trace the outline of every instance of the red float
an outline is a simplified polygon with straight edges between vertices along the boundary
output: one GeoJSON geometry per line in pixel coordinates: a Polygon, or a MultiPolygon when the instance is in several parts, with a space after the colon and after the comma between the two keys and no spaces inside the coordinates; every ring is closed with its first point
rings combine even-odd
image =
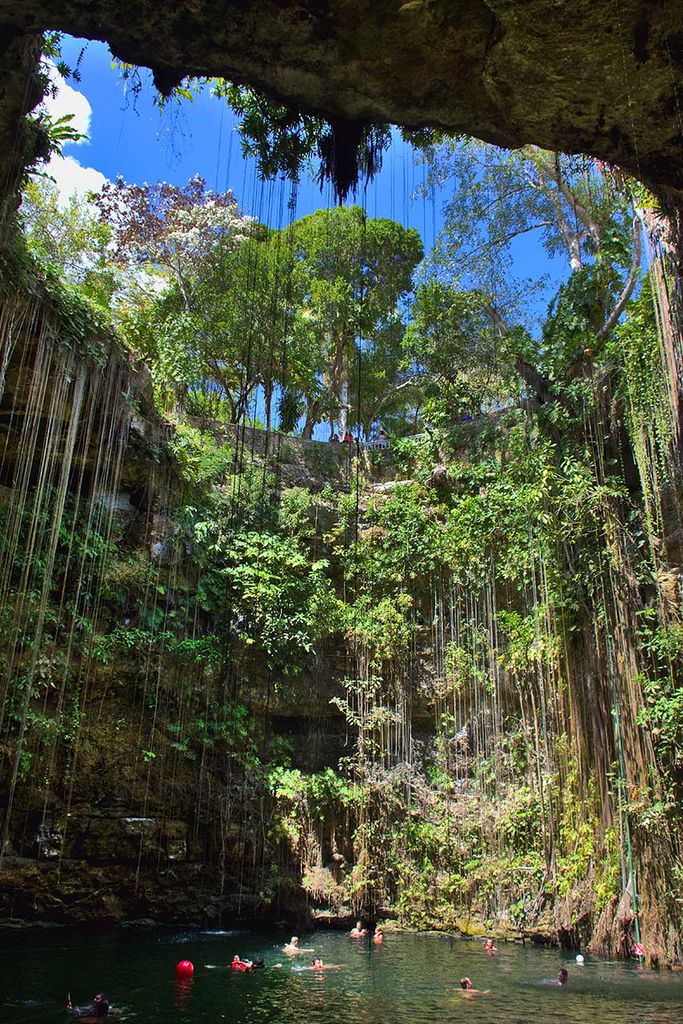
{"type": "Polygon", "coordinates": [[[194,966],[192,962],[188,960],[182,960],[176,965],[175,972],[176,976],[185,978],[190,977],[194,974],[194,966]]]}

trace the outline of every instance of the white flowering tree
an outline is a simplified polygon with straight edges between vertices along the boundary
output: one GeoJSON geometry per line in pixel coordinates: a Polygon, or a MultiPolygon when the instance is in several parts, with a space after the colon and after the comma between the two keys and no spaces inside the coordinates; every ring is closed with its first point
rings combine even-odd
{"type": "Polygon", "coordinates": [[[232,253],[257,232],[255,220],[240,213],[233,192],[218,193],[206,187],[204,178],[196,176],[182,187],[164,182],[140,185],[127,183],[121,178],[104,186],[96,199],[101,219],[111,230],[111,259],[127,271],[126,286],[118,295],[118,317],[121,328],[129,343],[148,358],[152,366],[158,398],[164,409],[177,415],[182,411],[189,391],[196,388],[207,372],[203,350],[207,347],[208,326],[201,285],[217,252],[232,253]]]}
{"type": "Polygon", "coordinates": [[[113,232],[112,257],[118,263],[170,275],[179,288],[186,311],[191,310],[193,285],[204,263],[219,243],[223,249],[238,245],[251,234],[255,220],[240,213],[233,192],[217,193],[207,188],[204,178],[196,176],[182,187],[163,182],[139,185],[126,183],[122,178],[104,185],[96,200],[102,220],[109,224],[113,232]]]}

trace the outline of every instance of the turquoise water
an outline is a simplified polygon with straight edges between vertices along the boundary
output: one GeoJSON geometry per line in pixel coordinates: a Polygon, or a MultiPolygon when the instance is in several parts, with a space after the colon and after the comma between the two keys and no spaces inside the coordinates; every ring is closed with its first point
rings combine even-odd
{"type": "Polygon", "coordinates": [[[381,948],[337,933],[301,934],[302,945],[313,946],[327,963],[346,964],[346,968],[321,975],[294,969],[310,962],[308,957],[287,958],[277,950],[291,933],[278,931],[125,932],[97,935],[58,930],[4,935],[0,941],[0,1021],[7,1024],[65,1024],[64,1002],[69,991],[75,1004],[88,1004],[97,989],[107,991],[113,1004],[122,1009],[121,1024],[196,1024],[215,1021],[230,1024],[438,1024],[449,1021],[496,1022],[503,1024],[683,1024],[683,977],[677,974],[640,971],[635,965],[596,960],[587,955],[583,969],[563,952],[502,944],[497,957],[486,957],[480,943],[437,936],[389,935],[381,948]],[[265,957],[267,968],[251,974],[232,973],[226,968],[234,954],[265,957]],[[185,957],[193,961],[196,973],[190,985],[175,982],[174,965],[185,957]],[[491,993],[466,1000],[457,989],[460,976],[469,975],[477,989],[490,989],[491,993]],[[560,989],[553,981],[561,965],[569,969],[569,986],[560,989]]]}

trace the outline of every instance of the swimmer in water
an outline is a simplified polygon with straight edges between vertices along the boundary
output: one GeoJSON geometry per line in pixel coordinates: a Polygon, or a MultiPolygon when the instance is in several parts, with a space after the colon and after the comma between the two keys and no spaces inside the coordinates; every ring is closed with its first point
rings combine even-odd
{"type": "Polygon", "coordinates": [[[367,935],[367,929],[363,928],[361,921],[358,921],[353,929],[349,932],[349,936],[353,938],[359,938],[363,937],[367,935]]]}
{"type": "Polygon", "coordinates": [[[567,985],[568,981],[568,972],[565,968],[561,968],[557,974],[557,980],[558,986],[563,986],[567,985]]]}
{"type": "Polygon", "coordinates": [[[289,955],[304,954],[314,952],[314,949],[310,948],[303,948],[299,946],[299,938],[296,936],[292,936],[291,940],[283,948],[283,952],[289,955]]]}
{"type": "Polygon", "coordinates": [[[473,983],[469,977],[463,977],[460,981],[460,989],[464,998],[470,999],[477,995],[483,995],[490,994],[490,990],[478,990],[473,987],[473,983]]]}
{"type": "Polygon", "coordinates": [[[485,942],[484,950],[487,955],[493,955],[499,951],[495,946],[492,939],[487,939],[485,942]]]}
{"type": "Polygon", "coordinates": [[[315,958],[309,967],[300,968],[302,970],[319,971],[321,972],[327,970],[340,969],[346,967],[346,965],[332,964],[325,964],[321,958],[315,958]]]}
{"type": "Polygon", "coordinates": [[[78,1006],[74,1007],[69,996],[67,1003],[66,1009],[70,1016],[84,1020],[101,1020],[109,1016],[110,1006],[108,997],[103,992],[98,992],[94,997],[92,1005],[85,1007],[78,1006]]]}
{"type": "Polygon", "coordinates": [[[384,934],[383,930],[381,926],[377,926],[374,933],[373,938],[373,942],[376,944],[382,944],[384,940],[384,934]]]}
{"type": "Polygon", "coordinates": [[[238,954],[235,954],[230,966],[232,970],[244,972],[253,970],[254,968],[252,961],[242,960],[238,954]]]}

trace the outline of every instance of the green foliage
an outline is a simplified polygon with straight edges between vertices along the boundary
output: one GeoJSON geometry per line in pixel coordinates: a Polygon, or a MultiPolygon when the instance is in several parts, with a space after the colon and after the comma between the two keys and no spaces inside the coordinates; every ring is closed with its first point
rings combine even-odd
{"type": "Polygon", "coordinates": [[[639,714],[639,723],[651,729],[659,755],[664,763],[679,771],[683,768],[683,686],[677,686],[675,680],[669,676],[658,679],[643,678],[641,681],[646,704],[639,714]]]}
{"type": "Polygon", "coordinates": [[[303,802],[307,804],[308,812],[313,820],[321,820],[327,816],[335,806],[339,808],[347,808],[353,806],[360,796],[359,789],[329,767],[318,773],[306,774],[297,769],[290,769],[278,766],[269,771],[269,784],[276,799],[292,803],[303,802]]]}
{"type": "MultiPolygon", "coordinates": [[[[578,766],[574,764],[570,769],[558,795],[558,799],[562,810],[558,826],[559,849],[557,859],[557,891],[560,896],[566,896],[576,884],[586,879],[596,852],[598,825],[595,809],[595,787],[591,781],[586,794],[580,791],[578,766]]],[[[605,885],[609,871],[602,879],[605,885]]]]}
{"type": "Polygon", "coordinates": [[[319,160],[318,180],[322,183],[331,181],[340,200],[344,200],[349,192],[356,189],[360,180],[371,181],[381,166],[381,155],[392,139],[390,126],[359,124],[353,137],[335,135],[335,125],[317,117],[280,104],[249,87],[233,84],[218,78],[211,89],[216,95],[225,97],[238,118],[238,127],[244,155],[256,157],[260,173],[265,179],[283,175],[292,181],[298,181],[303,168],[312,160],[319,160]],[[335,156],[335,150],[350,150],[351,166],[347,166],[335,156]],[[358,151],[353,152],[354,143],[358,151]]]}
{"type": "Polygon", "coordinates": [[[169,448],[174,458],[181,478],[189,485],[200,488],[212,483],[219,482],[224,478],[234,457],[233,448],[227,445],[217,445],[214,436],[206,431],[202,431],[187,424],[180,423],[176,427],[169,443],[169,448]]]}
{"type": "MultiPolygon", "coordinates": [[[[151,363],[159,405],[178,421],[163,453],[163,485],[148,495],[153,531],[135,521],[125,535],[87,527],[89,509],[68,501],[51,570],[41,539],[50,535],[56,499],[46,494],[19,519],[19,545],[0,529],[0,550],[7,565],[2,664],[7,680],[7,735],[27,737],[15,760],[22,779],[45,759],[42,750],[71,746],[86,727],[77,697],[81,679],[154,711],[154,729],[135,740],[135,759],[152,771],[193,760],[227,795],[234,785],[262,825],[264,862],[277,847],[280,867],[262,878],[261,892],[274,894],[293,864],[312,898],[376,907],[392,902],[404,924],[454,926],[471,915],[527,925],[552,898],[568,898],[591,882],[600,910],[619,889],[621,858],[614,811],[647,838],[673,827],[683,754],[682,634],[676,580],[668,581],[661,544],[673,433],[653,300],[643,288],[609,336],[600,331],[624,283],[632,255],[626,196],[594,165],[528,148],[508,155],[459,144],[441,155],[459,178],[435,278],[423,280],[407,313],[421,244],[416,233],[352,207],[320,211],[277,233],[246,223],[226,193],[219,218],[204,185],[115,188],[101,209],[128,195],[145,227],[111,213],[109,227],[78,204],[61,211],[51,190],[28,189],[25,213],[28,245],[46,270],[65,343],[102,362],[108,350],[105,307],[116,279],[107,255],[114,230],[118,261],[138,269],[117,307],[128,341],[151,363]],[[372,490],[346,447],[290,443],[262,458],[224,440],[226,432],[186,422],[186,414],[232,420],[236,439],[256,406],[270,427],[275,407],[283,430],[294,431],[305,410],[307,433],[323,418],[364,428],[391,417],[393,465],[400,481],[372,490]],[[292,767],[292,744],[270,727],[263,694],[290,712],[325,662],[344,659],[326,696],[348,729],[348,752],[340,764],[312,774],[292,767]],[[642,709],[630,730],[648,729],[657,754],[636,768],[648,785],[609,794],[588,781],[585,750],[609,742],[597,716],[612,690],[642,709]],[[549,252],[566,252],[571,269],[539,327],[511,299],[506,262],[512,235],[538,229],[549,252]],[[320,852],[336,829],[345,850],[333,875],[320,852]],[[303,460],[311,487],[286,485],[299,475],[303,460]]],[[[312,134],[322,144],[328,129],[281,111],[273,134],[260,98],[238,90],[233,95],[263,161],[297,166],[312,134]]]]}

